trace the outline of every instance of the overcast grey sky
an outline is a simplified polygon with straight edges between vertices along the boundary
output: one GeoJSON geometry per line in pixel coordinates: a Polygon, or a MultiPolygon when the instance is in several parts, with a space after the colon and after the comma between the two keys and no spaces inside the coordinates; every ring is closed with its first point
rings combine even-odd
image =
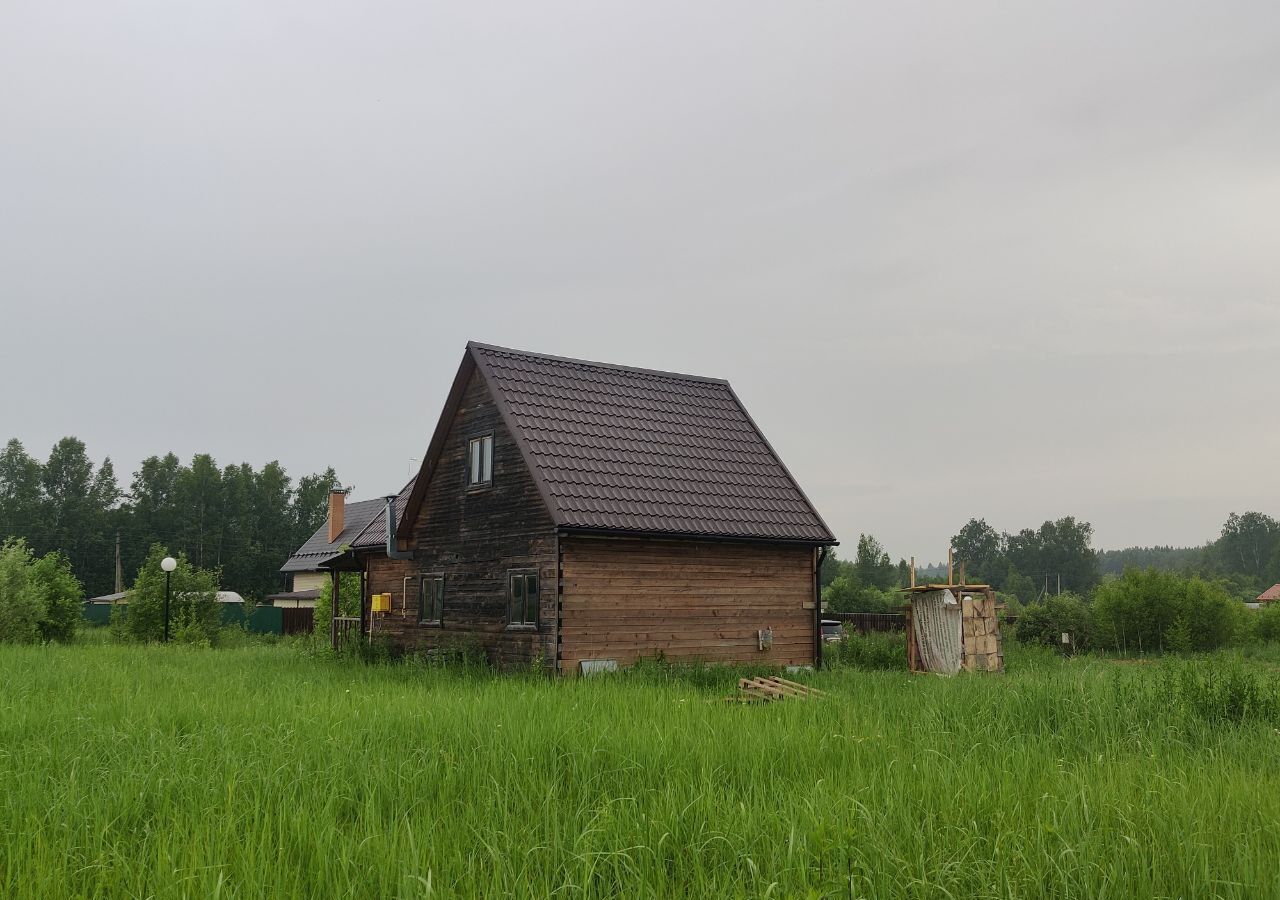
{"type": "Polygon", "coordinates": [[[1070,513],[1094,522],[1099,546],[1203,542],[1232,510],[1280,508],[1280,3],[658,2],[142,2],[6,0],[0,14],[0,441],[15,435],[41,458],[60,435],[76,434],[128,476],[146,454],[212,452],[220,463],[278,459],[296,476],[333,464],[361,498],[397,489],[425,447],[466,340],[727,378],[851,553],[859,531],[873,531],[894,555],[935,559],[970,515],[1011,530],[1070,513]]]}

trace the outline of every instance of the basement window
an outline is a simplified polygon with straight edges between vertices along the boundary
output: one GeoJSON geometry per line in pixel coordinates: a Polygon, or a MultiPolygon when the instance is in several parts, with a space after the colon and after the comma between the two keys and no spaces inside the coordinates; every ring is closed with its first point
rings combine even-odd
{"type": "Polygon", "coordinates": [[[532,571],[514,571],[509,574],[509,627],[529,627],[536,628],[538,624],[538,575],[532,571]]]}
{"type": "Polygon", "coordinates": [[[419,594],[420,624],[429,625],[441,625],[442,617],[444,593],[444,576],[440,574],[423,574],[420,579],[419,594]]]}
{"type": "Polygon", "coordinates": [[[470,440],[468,452],[468,481],[470,487],[476,487],[492,484],[493,450],[493,435],[487,435],[470,440]]]}

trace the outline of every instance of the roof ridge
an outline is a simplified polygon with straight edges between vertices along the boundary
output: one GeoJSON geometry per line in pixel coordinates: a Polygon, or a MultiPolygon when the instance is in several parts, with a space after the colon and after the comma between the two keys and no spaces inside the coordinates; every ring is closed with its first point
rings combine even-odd
{"type": "Polygon", "coordinates": [[[835,538],[727,380],[548,355],[470,341],[455,377],[400,524],[400,537],[408,538],[406,524],[419,513],[428,482],[436,477],[446,441],[456,428],[467,391],[483,391],[503,432],[514,445],[555,528],[567,530],[717,536],[725,539],[793,541],[813,545],[834,544],[835,538]]]}
{"type": "Polygon", "coordinates": [[[728,386],[729,382],[725,379],[631,366],[548,354],[505,347],[468,340],[467,348],[509,354],[514,356],[546,360],[606,370],[630,372],[681,381],[722,385],[728,386]]]}

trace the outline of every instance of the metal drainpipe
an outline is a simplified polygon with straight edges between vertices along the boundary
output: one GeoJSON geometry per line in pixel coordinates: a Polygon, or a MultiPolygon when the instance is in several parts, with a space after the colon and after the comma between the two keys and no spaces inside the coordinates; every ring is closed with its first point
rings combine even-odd
{"type": "Polygon", "coordinates": [[[823,640],[821,626],[822,615],[821,604],[821,569],[830,551],[829,547],[819,547],[817,554],[817,564],[814,571],[814,598],[815,618],[814,623],[815,645],[814,654],[816,670],[822,668],[823,640]]]}
{"type": "Polygon", "coordinates": [[[556,574],[555,583],[555,632],[554,636],[555,646],[555,652],[554,669],[557,674],[561,674],[561,648],[562,612],[562,587],[563,579],[561,537],[561,532],[557,529],[555,537],[556,574]]]}

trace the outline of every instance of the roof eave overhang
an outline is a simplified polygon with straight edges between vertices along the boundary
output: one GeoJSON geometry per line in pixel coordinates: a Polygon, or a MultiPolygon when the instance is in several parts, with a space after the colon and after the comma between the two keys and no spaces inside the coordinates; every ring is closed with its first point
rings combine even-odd
{"type": "Polygon", "coordinates": [[[563,535],[574,535],[592,537],[642,538],[666,540],[703,541],[803,546],[838,546],[840,542],[832,537],[820,538],[804,538],[746,535],[734,535],[690,532],[658,531],[631,529],[617,529],[581,526],[564,525],[557,528],[557,532],[563,535]]]}
{"type": "Polygon", "coordinates": [[[327,559],[318,568],[329,572],[338,571],[357,571],[359,567],[354,551],[348,547],[348,549],[327,559]]]}

